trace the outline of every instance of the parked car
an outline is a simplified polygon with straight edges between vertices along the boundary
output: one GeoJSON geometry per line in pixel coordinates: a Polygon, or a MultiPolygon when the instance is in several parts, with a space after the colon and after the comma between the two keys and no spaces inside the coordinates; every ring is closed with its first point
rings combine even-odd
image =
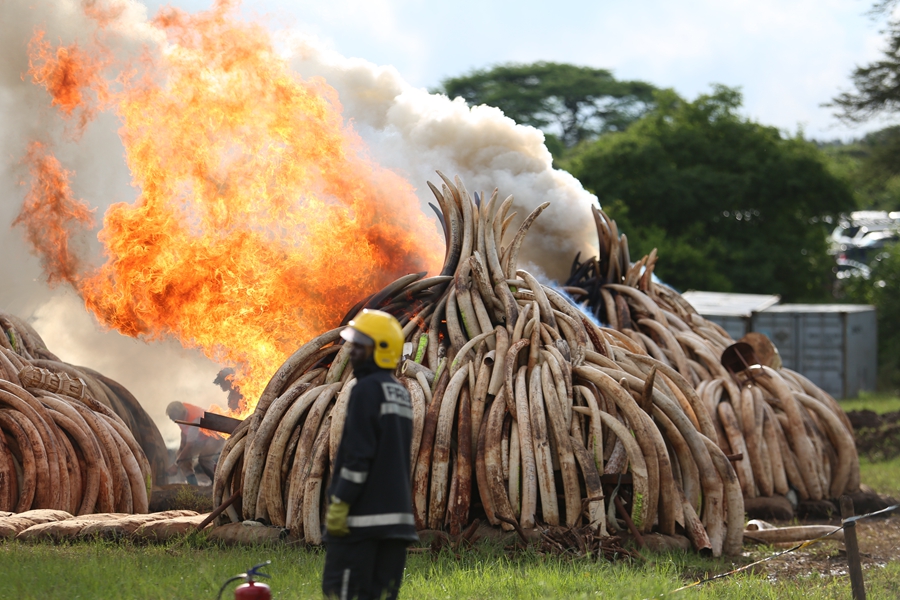
{"type": "Polygon", "coordinates": [[[872,211],[855,211],[840,219],[837,226],[830,236],[830,253],[834,255],[840,260],[866,264],[872,261],[875,254],[889,243],[900,240],[900,212],[872,211]]]}

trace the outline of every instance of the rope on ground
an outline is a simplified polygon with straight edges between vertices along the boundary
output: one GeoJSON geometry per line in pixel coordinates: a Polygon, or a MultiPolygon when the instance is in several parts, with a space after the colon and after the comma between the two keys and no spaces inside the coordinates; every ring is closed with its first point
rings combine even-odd
{"type": "Polygon", "coordinates": [[[706,583],[725,578],[776,558],[802,549],[810,546],[829,537],[842,530],[849,523],[850,523],[892,512],[900,509],[900,503],[868,514],[850,517],[843,520],[841,525],[828,533],[811,540],[804,541],[788,549],[769,556],[754,562],[734,569],[730,571],[695,581],[676,589],[654,597],[655,598],[660,598],[671,595],[684,590],[702,585],[706,583]]]}

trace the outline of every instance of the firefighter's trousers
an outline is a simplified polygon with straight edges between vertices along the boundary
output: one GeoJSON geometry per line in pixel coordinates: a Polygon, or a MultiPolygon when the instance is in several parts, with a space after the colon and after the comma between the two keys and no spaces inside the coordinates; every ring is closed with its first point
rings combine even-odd
{"type": "Polygon", "coordinates": [[[408,541],[395,539],[369,539],[350,541],[339,540],[328,542],[323,576],[322,590],[326,598],[344,600],[356,599],[361,600],[380,599],[393,600],[397,598],[402,579],[406,561],[408,541]]]}

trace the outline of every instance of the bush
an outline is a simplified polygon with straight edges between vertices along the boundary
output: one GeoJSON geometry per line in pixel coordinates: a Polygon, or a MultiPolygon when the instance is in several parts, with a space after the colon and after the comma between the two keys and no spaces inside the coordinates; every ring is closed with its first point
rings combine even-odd
{"type": "Polygon", "coordinates": [[[875,305],[877,313],[878,331],[879,389],[900,391],[900,244],[889,245],[873,262],[871,275],[868,280],[859,277],[848,279],[843,287],[843,294],[848,301],[875,305]]]}
{"type": "Polygon", "coordinates": [[[173,509],[182,510],[192,510],[202,514],[213,511],[213,503],[211,498],[199,493],[192,486],[182,486],[176,493],[173,504],[173,509]]]}

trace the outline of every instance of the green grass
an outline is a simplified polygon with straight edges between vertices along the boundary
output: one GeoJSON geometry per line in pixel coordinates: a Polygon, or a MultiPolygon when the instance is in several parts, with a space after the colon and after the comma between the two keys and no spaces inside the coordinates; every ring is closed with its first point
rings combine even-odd
{"type": "MultiPolygon", "coordinates": [[[[58,598],[196,599],[214,598],[222,581],[263,560],[273,560],[269,569],[274,598],[320,598],[319,583],[324,554],[318,550],[282,547],[229,548],[207,545],[199,535],[163,546],[142,546],[126,543],[84,542],[67,545],[0,543],[0,563],[4,570],[0,598],[52,600],[58,598]]],[[[630,599],[649,598],[674,589],[707,572],[721,572],[729,568],[730,561],[703,560],[691,554],[648,555],[648,563],[609,562],[542,556],[532,551],[510,556],[501,548],[484,546],[455,555],[447,551],[411,555],[400,598],[420,600],[466,598],[617,598],[630,599]]],[[[743,574],[680,593],[672,598],[711,599],[768,599],[849,598],[849,583],[846,579],[815,575],[771,583],[764,575],[743,574]]],[[[897,597],[900,592],[900,565],[891,562],[886,568],[867,570],[867,596],[873,600],[897,597]]],[[[223,597],[233,598],[233,584],[223,597]]]]}
{"type": "Polygon", "coordinates": [[[877,492],[895,497],[900,499],[900,457],[896,457],[888,461],[872,462],[865,458],[860,458],[860,473],[862,482],[870,486],[877,492]]]}
{"type": "MultiPolygon", "coordinates": [[[[442,556],[435,560],[422,556],[423,573],[416,561],[411,562],[401,598],[518,598],[527,599],[550,598],[617,598],[630,599],[653,598],[674,590],[707,573],[721,572],[730,568],[728,561],[702,560],[691,554],[648,555],[648,563],[602,563],[586,560],[569,560],[539,556],[535,553],[527,553],[514,559],[502,557],[482,562],[464,557],[461,561],[442,556]]],[[[849,595],[849,583],[828,580],[816,576],[805,582],[770,583],[763,575],[740,574],[731,578],[683,592],[677,597],[708,599],[755,599],[808,598],[810,581],[815,587],[818,598],[842,598],[849,595]]]]}
{"type": "Polygon", "coordinates": [[[900,411],[900,397],[892,393],[870,392],[861,391],[858,398],[841,400],[838,402],[846,412],[857,410],[871,410],[879,414],[900,411]]]}

